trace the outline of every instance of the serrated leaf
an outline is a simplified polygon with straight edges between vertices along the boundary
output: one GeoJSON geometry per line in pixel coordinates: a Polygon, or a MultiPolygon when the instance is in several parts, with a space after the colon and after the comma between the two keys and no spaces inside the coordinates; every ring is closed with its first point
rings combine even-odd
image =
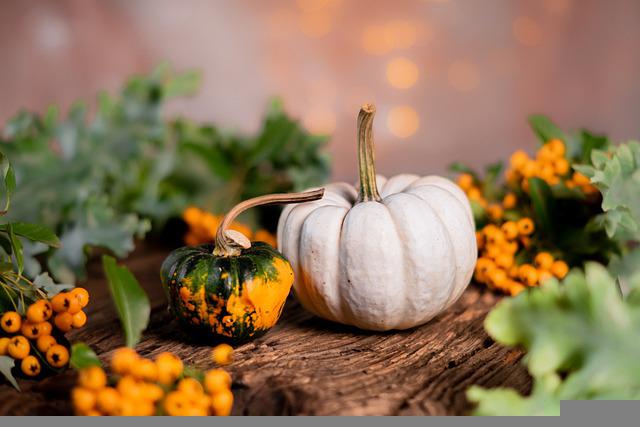
{"type": "Polygon", "coordinates": [[[0,375],[1,373],[17,391],[21,391],[19,386],[12,373],[11,372],[15,365],[15,360],[8,356],[2,355],[0,358],[0,375]]]}
{"type": "MultiPolygon", "coordinates": [[[[13,231],[16,235],[30,240],[34,242],[40,242],[52,247],[60,247],[60,241],[53,231],[52,231],[47,227],[41,224],[37,224],[20,222],[12,222],[11,225],[13,231]]],[[[8,224],[0,224],[0,231],[8,232],[8,224]]]]}
{"type": "Polygon", "coordinates": [[[80,342],[73,344],[71,348],[70,364],[74,369],[80,370],[92,366],[103,366],[100,360],[96,354],[87,344],[80,342]]]}
{"type": "Polygon", "coordinates": [[[142,333],[147,326],[149,321],[150,309],[149,300],[147,295],[131,272],[125,267],[118,266],[114,258],[105,254],[102,258],[103,266],[106,275],[113,301],[116,307],[125,336],[125,342],[127,347],[134,347],[140,339],[142,333]]]}
{"type": "Polygon", "coordinates": [[[486,318],[485,326],[489,334],[498,342],[506,345],[523,347],[527,352],[524,361],[534,379],[533,391],[529,397],[519,396],[512,391],[475,389],[469,394],[470,399],[478,403],[478,415],[501,415],[507,412],[519,415],[532,415],[556,410],[561,400],[608,399],[638,399],[640,387],[640,348],[637,337],[640,332],[640,306],[635,298],[624,300],[618,292],[616,281],[601,264],[587,262],[584,272],[573,269],[563,281],[549,280],[543,286],[526,291],[514,298],[502,300],[486,318]]]}

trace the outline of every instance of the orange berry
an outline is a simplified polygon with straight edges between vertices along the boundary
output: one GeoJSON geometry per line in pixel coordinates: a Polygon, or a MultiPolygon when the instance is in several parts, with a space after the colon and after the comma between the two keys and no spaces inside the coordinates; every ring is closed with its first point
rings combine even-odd
{"type": "Polygon", "coordinates": [[[513,279],[519,277],[519,268],[517,265],[513,264],[508,270],[508,276],[513,279]]]}
{"type": "Polygon", "coordinates": [[[67,312],[74,314],[81,310],[81,306],[79,301],[76,295],[74,295],[70,292],[62,292],[53,297],[51,301],[52,306],[54,311],[58,313],[67,312]]]}
{"type": "Polygon", "coordinates": [[[167,352],[163,352],[156,357],[156,363],[158,370],[158,381],[163,384],[167,385],[174,382],[182,373],[183,369],[183,363],[178,357],[171,353],[167,352]]]}
{"type": "Polygon", "coordinates": [[[185,414],[187,407],[187,401],[185,393],[178,391],[173,391],[168,393],[165,399],[163,404],[165,412],[170,416],[180,416],[185,414]]]}
{"type": "Polygon", "coordinates": [[[32,377],[37,376],[41,371],[41,367],[40,362],[34,355],[30,355],[22,359],[21,365],[21,369],[24,374],[32,377]]]}
{"type": "Polygon", "coordinates": [[[182,219],[189,225],[195,225],[201,221],[203,215],[203,211],[196,207],[190,206],[185,209],[182,214],[182,219]]]}
{"type": "Polygon", "coordinates": [[[503,210],[501,206],[496,204],[495,204],[488,206],[487,212],[489,216],[492,220],[496,221],[502,218],[503,214],[503,210]]]}
{"type": "Polygon", "coordinates": [[[553,139],[549,141],[548,141],[546,145],[547,147],[548,145],[550,152],[555,156],[553,157],[559,158],[563,157],[565,155],[566,149],[565,145],[561,140],[557,139],[553,139]]]}
{"type": "Polygon", "coordinates": [[[500,246],[501,252],[509,254],[514,256],[518,249],[518,243],[514,241],[508,241],[510,242],[505,242],[501,245],[500,246]]]}
{"type": "Polygon", "coordinates": [[[46,321],[39,323],[38,325],[40,329],[40,336],[44,336],[49,335],[52,333],[53,328],[50,322],[46,321]]]}
{"type": "Polygon", "coordinates": [[[111,367],[114,372],[121,375],[125,375],[129,373],[133,368],[139,359],[138,354],[133,349],[126,347],[122,347],[117,349],[116,349],[111,359],[111,367]]]}
{"type": "Polygon", "coordinates": [[[495,268],[495,263],[490,259],[486,257],[479,257],[476,264],[475,271],[476,279],[482,282],[484,282],[487,280],[489,271],[495,268]]]}
{"type": "Polygon", "coordinates": [[[508,210],[511,209],[515,208],[517,204],[517,196],[513,193],[507,193],[504,197],[502,201],[502,204],[503,208],[508,210]]]}
{"type": "Polygon", "coordinates": [[[68,312],[61,312],[56,315],[54,319],[54,324],[59,330],[63,332],[67,332],[71,330],[73,323],[73,315],[68,312]]]}
{"type": "Polygon", "coordinates": [[[522,245],[525,249],[529,249],[531,246],[531,241],[530,237],[526,236],[521,236],[520,239],[519,239],[522,245]]]}
{"type": "Polygon", "coordinates": [[[157,380],[158,376],[158,369],[156,365],[152,360],[143,358],[139,358],[130,369],[130,374],[136,378],[141,380],[153,382],[157,380]]]}
{"type": "Polygon", "coordinates": [[[549,162],[553,161],[556,157],[555,153],[553,151],[549,145],[550,144],[544,144],[538,151],[536,154],[536,159],[543,162],[549,162]]]}
{"type": "Polygon", "coordinates": [[[566,182],[565,180],[565,185],[568,189],[572,189],[576,187],[576,186],[575,182],[571,180],[567,180],[566,182]]]}
{"type": "Polygon", "coordinates": [[[6,337],[0,337],[0,356],[5,355],[8,353],[8,346],[10,342],[10,338],[6,337]]]}
{"type": "Polygon", "coordinates": [[[198,395],[203,393],[203,388],[201,383],[194,378],[189,377],[181,380],[178,384],[176,390],[180,391],[188,395],[198,395]]]}
{"type": "Polygon", "coordinates": [[[495,244],[489,244],[491,245],[487,245],[484,251],[484,256],[485,256],[494,260],[502,254],[502,250],[500,245],[495,244]]]}
{"type": "Polygon", "coordinates": [[[574,172],[572,179],[572,180],[576,185],[581,186],[585,185],[590,184],[590,178],[584,175],[579,172],[574,172]]]}
{"type": "Polygon", "coordinates": [[[525,290],[525,286],[521,283],[513,280],[510,280],[507,284],[506,288],[510,295],[515,296],[525,290]]]}
{"type": "Polygon", "coordinates": [[[480,231],[476,231],[475,234],[477,246],[478,250],[482,250],[482,249],[484,246],[484,236],[482,232],[480,231]]]}
{"type": "Polygon", "coordinates": [[[164,392],[162,388],[158,385],[153,383],[147,383],[145,382],[141,384],[141,390],[143,398],[149,401],[154,402],[158,401],[164,396],[164,392]]]}
{"type": "Polygon", "coordinates": [[[87,316],[85,312],[81,310],[79,312],[75,313],[72,317],[72,326],[75,328],[80,328],[86,324],[87,320],[87,316]]]}
{"type": "Polygon", "coordinates": [[[482,199],[482,194],[480,190],[476,187],[471,187],[467,192],[467,197],[471,200],[480,201],[478,200],[482,199]]]}
{"type": "MultiPolygon", "coordinates": [[[[538,169],[538,164],[536,161],[530,160],[525,163],[521,170],[521,172],[524,178],[529,178],[537,175],[538,169]]],[[[527,182],[526,179],[522,182],[527,182]]]]}
{"type": "Polygon", "coordinates": [[[91,390],[84,388],[80,387],[76,387],[72,389],[71,396],[72,401],[75,411],[80,414],[84,414],[89,411],[94,409],[96,402],[96,397],[95,393],[91,390]]]}
{"type": "Polygon", "coordinates": [[[101,389],[97,393],[97,397],[96,401],[98,409],[102,412],[111,415],[115,415],[119,411],[121,403],[121,397],[117,390],[112,387],[106,387],[101,389]]]}
{"type": "Polygon", "coordinates": [[[514,261],[513,255],[505,253],[501,253],[500,255],[495,258],[495,265],[505,270],[507,270],[513,265],[514,261]]]}
{"type": "Polygon", "coordinates": [[[43,322],[47,320],[51,317],[52,311],[51,302],[44,300],[38,300],[29,306],[26,312],[26,317],[29,322],[34,323],[39,323],[43,322]]]}
{"type": "Polygon", "coordinates": [[[533,221],[529,218],[525,217],[517,221],[517,226],[519,234],[525,236],[531,235],[534,231],[535,227],[533,221]]]}
{"type": "Polygon", "coordinates": [[[31,348],[28,340],[23,336],[19,335],[11,338],[9,343],[7,347],[7,351],[10,356],[15,359],[21,360],[28,356],[31,348]]]}
{"type": "Polygon", "coordinates": [[[30,339],[36,339],[41,335],[41,331],[40,324],[35,324],[28,321],[22,323],[21,330],[22,335],[30,339]]]}
{"type": "Polygon", "coordinates": [[[554,261],[553,257],[550,253],[546,252],[540,252],[535,256],[534,261],[534,265],[538,268],[543,270],[547,270],[550,269],[554,261]]]}
{"type": "Polygon", "coordinates": [[[486,241],[487,245],[499,245],[505,242],[505,236],[503,232],[498,228],[496,226],[496,231],[493,231],[486,235],[486,241]]]}
{"type": "Polygon", "coordinates": [[[52,336],[47,334],[48,335],[43,335],[39,336],[36,342],[36,346],[38,350],[42,353],[46,353],[50,347],[57,344],[57,343],[56,339],[52,336]]]}
{"type": "Polygon", "coordinates": [[[561,159],[556,159],[553,163],[553,167],[556,174],[562,176],[564,176],[569,172],[570,168],[569,162],[565,159],[563,158],[559,158],[561,159]]]}
{"type": "Polygon", "coordinates": [[[568,266],[565,262],[561,260],[554,261],[550,269],[552,274],[559,279],[563,279],[567,274],[569,270],[568,266]]]}
{"type": "Polygon", "coordinates": [[[10,334],[18,332],[21,328],[22,324],[22,318],[17,312],[13,311],[8,311],[4,313],[0,319],[0,327],[6,332],[10,334]]]}
{"type": "Polygon", "coordinates": [[[541,269],[538,269],[538,281],[540,284],[544,284],[545,281],[553,277],[554,277],[552,273],[550,271],[541,269]]]}
{"type": "Polygon", "coordinates": [[[70,291],[71,295],[76,297],[81,308],[83,308],[87,306],[89,302],[90,298],[89,292],[84,288],[80,287],[76,287],[70,291]]]}
{"type": "Polygon", "coordinates": [[[233,348],[228,344],[220,344],[213,348],[212,353],[212,357],[213,361],[219,365],[226,365],[231,363],[233,359],[233,348]]]}
{"type": "Polygon", "coordinates": [[[511,155],[510,160],[510,165],[513,169],[520,170],[522,169],[529,159],[529,157],[527,153],[522,150],[517,150],[511,155]]]}
{"type": "Polygon", "coordinates": [[[518,229],[517,224],[513,221],[507,221],[501,225],[501,230],[504,236],[507,240],[515,240],[518,236],[518,229]]]}
{"type": "Polygon", "coordinates": [[[214,393],[223,390],[231,388],[231,378],[230,374],[226,371],[222,369],[213,369],[206,372],[204,381],[206,390],[210,393],[214,393]]]}
{"type": "Polygon", "coordinates": [[[127,399],[138,401],[144,398],[143,394],[143,390],[142,383],[137,380],[129,375],[125,375],[120,378],[116,386],[117,389],[121,396],[127,399]]]}
{"type": "Polygon", "coordinates": [[[456,179],[458,186],[460,186],[465,192],[467,191],[473,186],[474,182],[473,176],[467,173],[463,173],[456,179]]]}
{"type": "Polygon", "coordinates": [[[80,370],[78,380],[78,384],[83,388],[96,391],[101,389],[105,387],[107,383],[107,379],[105,371],[101,367],[97,366],[91,366],[80,370]]]}
{"type": "Polygon", "coordinates": [[[46,353],[46,360],[52,367],[59,368],[64,366],[68,363],[69,359],[69,352],[67,348],[59,344],[55,344],[48,349],[46,353]]]}
{"type": "Polygon", "coordinates": [[[500,288],[505,284],[508,279],[507,274],[505,270],[499,268],[495,268],[488,273],[489,283],[496,287],[500,288]]]}
{"type": "Polygon", "coordinates": [[[538,282],[538,273],[535,267],[529,264],[522,264],[519,269],[519,277],[525,284],[529,286],[535,286],[538,282]]]}
{"type": "Polygon", "coordinates": [[[212,397],[211,402],[213,413],[218,416],[228,416],[231,412],[233,405],[233,395],[231,391],[227,389],[216,392],[212,397]]]}

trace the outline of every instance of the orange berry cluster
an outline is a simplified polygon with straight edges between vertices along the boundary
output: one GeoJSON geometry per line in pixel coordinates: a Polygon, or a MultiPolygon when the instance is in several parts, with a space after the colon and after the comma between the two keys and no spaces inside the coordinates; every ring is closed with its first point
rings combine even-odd
{"type": "MultiPolygon", "coordinates": [[[[223,220],[223,216],[217,216],[193,206],[184,210],[182,216],[183,220],[187,223],[189,229],[184,238],[186,244],[192,246],[213,241],[218,227],[223,220]]],[[[246,225],[235,220],[229,228],[240,232],[253,241],[261,241],[269,244],[274,247],[277,247],[276,237],[271,233],[263,229],[258,229],[255,233],[246,225]]]]}
{"type": "Polygon", "coordinates": [[[490,219],[496,221],[502,218],[505,210],[513,209],[517,204],[517,196],[513,193],[507,193],[504,197],[501,203],[489,203],[484,197],[472,174],[464,173],[458,176],[457,181],[458,186],[463,190],[469,199],[475,201],[486,210],[490,219]]]}
{"type": "Polygon", "coordinates": [[[64,334],[73,328],[80,328],[87,322],[87,315],[81,310],[89,303],[89,292],[83,288],[75,288],[69,292],[65,292],[58,294],[51,299],[39,299],[28,306],[24,316],[15,311],[8,311],[2,314],[0,321],[0,326],[4,334],[9,335],[0,337],[0,355],[8,355],[14,359],[20,361],[20,368],[23,373],[30,377],[38,376],[42,369],[41,361],[37,356],[36,349],[52,368],[61,368],[66,366],[69,360],[69,350],[63,345],[59,344],[52,334],[55,328],[64,334]],[[53,326],[50,321],[53,316],[53,326]]]}
{"type": "Polygon", "coordinates": [[[580,188],[587,195],[597,194],[597,188],[591,184],[589,178],[577,172],[571,173],[571,165],[565,156],[566,152],[565,144],[560,139],[554,139],[549,141],[545,144],[537,151],[535,159],[530,158],[526,152],[519,150],[513,153],[510,159],[510,165],[505,174],[506,182],[512,186],[521,188],[527,193],[529,189],[529,185],[528,178],[535,177],[541,178],[551,186],[553,186],[563,182],[567,188],[580,188]]]}
{"type": "MultiPolygon", "coordinates": [[[[229,415],[233,405],[233,395],[230,389],[232,381],[229,372],[219,368],[212,369],[202,373],[198,372],[193,375],[185,375],[184,365],[180,358],[169,352],[163,352],[153,360],[142,357],[130,348],[123,347],[116,350],[111,360],[111,368],[114,374],[110,386],[108,376],[101,367],[93,366],[80,370],[78,384],[72,391],[72,402],[77,415],[149,416],[154,415],[186,416],[229,415]]],[[[224,344],[214,348],[212,356],[214,360],[229,361],[232,353],[231,346],[224,344]],[[225,355],[224,360],[220,356],[225,355]]]]}
{"type": "Polygon", "coordinates": [[[527,287],[539,286],[550,277],[562,278],[568,273],[568,265],[563,261],[554,259],[552,255],[547,252],[540,252],[535,255],[533,265],[527,263],[516,265],[515,256],[519,249],[528,249],[531,243],[530,238],[535,228],[532,219],[524,217],[516,221],[506,221],[500,226],[489,224],[476,233],[479,255],[474,276],[477,281],[490,287],[515,296],[527,287]]]}

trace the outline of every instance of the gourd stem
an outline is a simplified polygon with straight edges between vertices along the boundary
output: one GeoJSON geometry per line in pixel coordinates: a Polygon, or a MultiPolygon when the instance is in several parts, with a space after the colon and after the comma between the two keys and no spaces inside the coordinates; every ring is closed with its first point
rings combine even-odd
{"type": "Polygon", "coordinates": [[[213,254],[219,256],[238,256],[243,249],[248,249],[251,245],[245,235],[243,241],[239,241],[228,235],[228,228],[238,215],[250,208],[261,205],[300,203],[317,200],[322,198],[324,193],[324,188],[298,193],[265,195],[249,199],[242,202],[233,207],[225,216],[217,229],[215,237],[215,246],[213,254]]]}
{"type": "Polygon", "coordinates": [[[381,201],[382,199],[377,188],[374,158],[374,147],[372,127],[376,109],[374,104],[366,104],[361,107],[358,117],[357,125],[359,174],[360,186],[358,202],[375,201],[381,201]]]}

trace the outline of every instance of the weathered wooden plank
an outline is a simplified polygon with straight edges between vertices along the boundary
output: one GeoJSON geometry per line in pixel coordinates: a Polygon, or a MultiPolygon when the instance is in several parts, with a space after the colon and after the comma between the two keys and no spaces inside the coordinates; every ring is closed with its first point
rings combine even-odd
{"type": "MultiPolygon", "coordinates": [[[[530,390],[530,379],[520,363],[521,353],[495,344],[482,329],[482,320],[499,297],[472,285],[453,307],[426,325],[407,331],[383,333],[369,333],[324,321],[305,312],[294,299],[288,301],[282,318],[278,325],[264,337],[236,348],[234,363],[229,368],[234,378],[233,390],[236,398],[233,413],[253,415],[303,414],[312,415],[373,415],[466,414],[470,408],[464,393],[471,384],[514,387],[522,392],[530,390]]],[[[187,362],[203,368],[210,366],[210,344],[193,342],[173,324],[166,311],[157,273],[167,251],[147,245],[131,256],[126,262],[149,293],[153,306],[151,324],[138,348],[141,353],[152,356],[162,351],[174,351],[187,362]]],[[[0,385],[0,414],[67,414],[72,411],[67,397],[75,379],[73,372],[69,372],[40,382],[20,381],[24,392],[18,393],[6,385],[0,385]]],[[[90,280],[85,284],[92,294],[88,326],[70,335],[72,341],[81,340],[92,346],[103,360],[107,360],[112,350],[123,343],[120,327],[110,301],[99,263],[95,262],[90,266],[90,280]]]]}

